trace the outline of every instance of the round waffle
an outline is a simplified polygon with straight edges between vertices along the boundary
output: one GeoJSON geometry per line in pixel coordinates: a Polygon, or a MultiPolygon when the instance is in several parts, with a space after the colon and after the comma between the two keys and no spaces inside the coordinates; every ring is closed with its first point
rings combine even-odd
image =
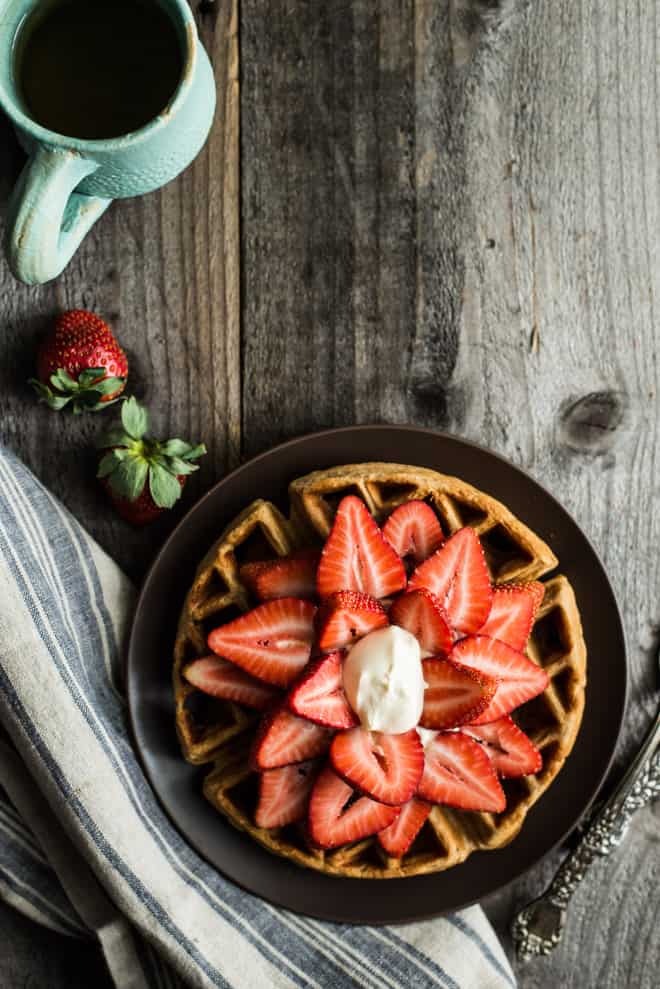
{"type": "Polygon", "coordinates": [[[571,750],[581,722],[586,678],[586,649],[574,594],[566,577],[555,576],[545,582],[545,596],[538,611],[527,649],[528,656],[545,669],[551,681],[545,692],[517,709],[515,719],[543,754],[543,768],[538,775],[502,781],[508,804],[502,813],[466,812],[436,805],[409,851],[400,860],[388,856],[374,837],[326,852],[309,844],[303,824],[268,830],[253,824],[257,795],[256,775],[249,770],[247,760],[258,716],[237,704],[208,697],[187,683],[182,674],[187,663],[209,653],[205,640],[210,630],[249,610],[255,603],[239,578],[239,568],[245,562],[285,556],[300,547],[320,545],[327,539],[338,504],[346,494],[357,494],[380,522],[398,505],[417,498],[431,503],[449,535],[467,524],[474,528],[481,540],[493,584],[540,579],[558,565],[550,548],[501,503],[462,480],[422,468],[386,463],[364,463],[318,471],[293,481],[289,489],[290,507],[289,518],[268,501],[255,501],[230,523],[201,562],[183,607],[176,640],[173,671],[177,728],[184,756],[192,763],[213,763],[204,785],[205,796],[230,821],[273,852],[326,873],[350,877],[391,878],[440,871],[461,862],[475,849],[494,849],[509,843],[519,831],[528,811],[555,778],[571,750]]]}

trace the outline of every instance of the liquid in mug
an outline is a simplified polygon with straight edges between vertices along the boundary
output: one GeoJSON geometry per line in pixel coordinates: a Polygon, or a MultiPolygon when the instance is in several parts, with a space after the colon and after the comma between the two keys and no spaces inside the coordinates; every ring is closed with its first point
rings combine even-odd
{"type": "Polygon", "coordinates": [[[29,15],[17,34],[14,61],[17,85],[27,113],[35,122],[61,135],[90,140],[120,137],[142,128],[164,110],[176,92],[183,70],[183,46],[174,23],[157,0],[46,0],[29,15]]]}

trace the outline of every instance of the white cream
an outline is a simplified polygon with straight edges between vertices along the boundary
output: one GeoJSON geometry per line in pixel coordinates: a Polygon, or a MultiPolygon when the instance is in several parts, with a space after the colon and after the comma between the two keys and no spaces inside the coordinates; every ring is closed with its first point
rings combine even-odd
{"type": "Polygon", "coordinates": [[[433,730],[418,726],[416,730],[425,751],[428,746],[438,734],[438,731],[433,730]]]}
{"type": "Polygon", "coordinates": [[[399,735],[417,726],[422,711],[425,685],[423,677],[419,645],[416,638],[406,630],[397,626],[388,626],[370,633],[356,643],[345,660],[343,672],[343,685],[348,702],[358,716],[362,725],[370,730],[399,735]]]}

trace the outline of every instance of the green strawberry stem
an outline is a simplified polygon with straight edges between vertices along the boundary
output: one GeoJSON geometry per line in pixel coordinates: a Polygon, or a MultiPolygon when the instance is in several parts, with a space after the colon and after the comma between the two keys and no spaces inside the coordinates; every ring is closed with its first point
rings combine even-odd
{"type": "Polygon", "coordinates": [[[28,383],[32,386],[40,401],[46,403],[52,410],[60,410],[70,403],[74,412],[78,414],[84,411],[97,411],[115,403],[120,398],[110,399],[106,397],[121,391],[127,379],[123,377],[105,377],[107,371],[104,367],[84,369],[75,381],[64,368],[59,368],[50,377],[50,386],[34,378],[30,378],[28,383]]]}
{"type": "Polygon", "coordinates": [[[100,446],[107,451],[101,459],[96,477],[105,480],[114,494],[129,501],[134,501],[143,493],[146,484],[156,506],[165,509],[171,508],[181,495],[182,486],[180,480],[199,468],[192,462],[207,452],[203,444],[194,445],[179,439],[172,439],[162,442],[148,436],[149,420],[147,410],[132,396],[123,402],[121,410],[121,426],[110,430],[105,434],[100,446]]]}

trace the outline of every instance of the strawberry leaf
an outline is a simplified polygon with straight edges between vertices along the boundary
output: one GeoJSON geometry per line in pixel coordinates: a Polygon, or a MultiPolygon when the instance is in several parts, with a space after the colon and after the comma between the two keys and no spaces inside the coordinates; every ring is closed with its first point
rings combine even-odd
{"type": "Polygon", "coordinates": [[[117,401],[120,396],[109,398],[113,393],[122,392],[126,379],[121,377],[104,377],[106,372],[105,368],[95,368],[82,370],[76,382],[65,369],[59,368],[49,377],[52,388],[34,378],[29,379],[29,383],[33,388],[41,401],[46,403],[51,409],[60,410],[70,402],[70,406],[75,414],[103,409],[117,401]]]}
{"type": "Polygon", "coordinates": [[[179,457],[169,456],[170,457],[164,458],[166,462],[161,466],[163,466],[172,473],[186,476],[199,469],[198,465],[189,463],[188,461],[184,460],[179,457]]]}
{"type": "Polygon", "coordinates": [[[32,378],[27,382],[31,385],[38,397],[40,402],[44,402],[52,409],[57,411],[65,407],[72,396],[53,393],[52,389],[36,379],[32,378]]]}
{"type": "Polygon", "coordinates": [[[134,442],[128,434],[120,427],[116,427],[105,431],[98,443],[98,449],[104,449],[117,446],[125,447],[129,446],[134,442]]]}
{"type": "Polygon", "coordinates": [[[148,428],[148,415],[146,409],[140,405],[133,396],[124,402],[122,406],[121,419],[125,430],[132,439],[139,440],[144,436],[148,428]]]}
{"type": "MultiPolygon", "coordinates": [[[[123,400],[121,396],[117,396],[117,397],[109,400],[99,401],[94,404],[89,405],[84,408],[84,411],[97,411],[104,410],[113,405],[114,405],[123,400]]],[[[132,442],[129,437],[129,442],[132,442]]]]}
{"type": "Polygon", "coordinates": [[[53,387],[63,392],[74,393],[78,391],[78,384],[68,373],[65,369],[59,368],[55,373],[50,376],[50,380],[53,387]]]}
{"type": "Polygon", "coordinates": [[[114,471],[125,457],[129,454],[127,450],[112,450],[105,455],[101,460],[97,472],[97,477],[102,478],[106,477],[114,471]]]}
{"type": "Polygon", "coordinates": [[[95,390],[88,390],[82,391],[74,398],[74,412],[88,411],[96,407],[99,402],[99,392],[95,390]]]}
{"type": "Polygon", "coordinates": [[[92,392],[97,395],[104,396],[109,395],[121,389],[126,379],[117,377],[107,377],[100,380],[96,380],[93,384],[92,392]]]}
{"type": "Polygon", "coordinates": [[[207,450],[205,444],[200,444],[195,446],[190,446],[187,452],[180,454],[181,458],[188,461],[197,459],[201,456],[206,454],[207,450]]]}
{"type": "Polygon", "coordinates": [[[146,460],[128,455],[123,458],[109,476],[109,483],[114,492],[131,501],[136,500],[143,491],[149,469],[146,460]]]}
{"type": "Polygon", "coordinates": [[[177,438],[175,438],[167,441],[163,444],[161,452],[166,456],[177,457],[182,457],[192,449],[191,444],[177,438]]]}
{"type": "Polygon", "coordinates": [[[65,407],[71,399],[65,396],[61,396],[51,393],[50,397],[47,399],[47,403],[51,409],[58,411],[65,407]]]}
{"type": "Polygon", "coordinates": [[[175,504],[181,494],[181,485],[177,478],[164,467],[156,463],[151,466],[149,472],[149,488],[153,501],[159,507],[169,509],[175,504]]]}
{"type": "Polygon", "coordinates": [[[104,379],[106,373],[106,369],[102,367],[98,368],[89,368],[81,371],[78,377],[78,383],[81,388],[85,389],[98,382],[100,383],[102,379],[104,379]]]}

